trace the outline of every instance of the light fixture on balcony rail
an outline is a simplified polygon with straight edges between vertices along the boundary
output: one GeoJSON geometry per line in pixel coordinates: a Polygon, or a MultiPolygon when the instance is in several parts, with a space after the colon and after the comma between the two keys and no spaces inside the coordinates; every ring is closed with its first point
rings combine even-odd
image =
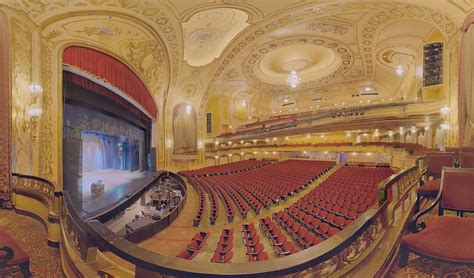
{"type": "Polygon", "coordinates": [[[294,71],[294,65],[293,68],[289,75],[287,79],[287,83],[289,84],[291,88],[296,88],[299,83],[300,83],[301,79],[298,75],[296,71],[295,69],[294,71]]]}
{"type": "Polygon", "coordinates": [[[412,128],[411,126],[411,133],[414,134],[416,133],[417,129],[414,125],[412,128]]]}

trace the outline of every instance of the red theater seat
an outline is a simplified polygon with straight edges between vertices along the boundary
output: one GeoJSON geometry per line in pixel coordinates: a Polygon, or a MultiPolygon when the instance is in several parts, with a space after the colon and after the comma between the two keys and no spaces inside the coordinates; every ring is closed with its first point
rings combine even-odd
{"type": "Polygon", "coordinates": [[[27,254],[23,251],[13,238],[10,237],[8,233],[0,229],[0,257],[2,261],[4,269],[0,269],[0,276],[4,278],[3,274],[6,274],[6,277],[8,277],[8,268],[15,271],[20,270],[27,278],[30,275],[29,270],[29,258],[27,254]]]}
{"type": "Polygon", "coordinates": [[[187,249],[178,255],[176,256],[179,258],[190,260],[197,256],[198,252],[195,250],[191,250],[187,249]]]}
{"type": "Polygon", "coordinates": [[[455,211],[462,216],[464,212],[474,212],[474,187],[472,183],[474,179],[474,169],[452,168],[443,168],[442,179],[440,190],[435,200],[427,209],[416,214],[409,226],[413,233],[403,237],[401,243],[401,251],[400,266],[403,267],[407,265],[409,252],[413,252],[419,255],[443,261],[458,263],[474,263],[474,219],[454,216],[442,216],[445,210],[455,211]],[[434,208],[439,203],[439,217],[436,217],[426,224],[417,224],[423,215],[427,213],[434,208]]]}

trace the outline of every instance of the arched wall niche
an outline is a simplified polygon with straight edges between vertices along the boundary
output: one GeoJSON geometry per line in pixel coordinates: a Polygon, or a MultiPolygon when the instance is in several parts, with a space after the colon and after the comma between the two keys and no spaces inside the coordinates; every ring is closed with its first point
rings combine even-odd
{"type": "MultiPolygon", "coordinates": [[[[46,25],[42,26],[41,41],[41,50],[39,54],[41,83],[44,89],[42,98],[43,114],[39,128],[40,138],[40,149],[38,161],[38,174],[54,182],[58,191],[62,191],[62,184],[58,181],[62,180],[62,148],[61,144],[62,132],[62,57],[65,48],[69,46],[85,46],[108,54],[122,62],[135,72],[148,89],[154,99],[158,113],[157,119],[162,118],[162,109],[164,102],[163,92],[169,87],[169,60],[166,52],[157,34],[152,31],[146,24],[133,18],[123,18],[120,14],[108,13],[94,13],[90,15],[83,12],[71,16],[60,15],[53,20],[45,21],[46,25]],[[112,15],[112,20],[118,20],[117,24],[112,24],[118,29],[112,29],[110,34],[104,34],[92,25],[112,15]],[[163,73],[160,78],[156,78],[158,73],[163,73]]],[[[152,146],[165,146],[158,141],[159,136],[155,134],[153,138],[152,146]]],[[[158,133],[162,126],[154,124],[152,133],[158,133]]],[[[158,159],[161,148],[156,151],[158,159]]]]}
{"type": "Polygon", "coordinates": [[[0,65],[0,105],[2,108],[0,112],[0,128],[2,131],[0,134],[0,141],[2,142],[0,145],[0,207],[10,208],[12,206],[10,189],[11,189],[10,179],[11,175],[11,111],[11,58],[10,27],[6,16],[0,9],[0,61],[2,61],[0,65]]]}
{"type": "Polygon", "coordinates": [[[173,110],[172,124],[173,130],[173,138],[174,154],[193,154],[198,151],[197,134],[197,115],[195,110],[191,106],[189,111],[189,103],[180,103],[175,106],[173,110]]]}

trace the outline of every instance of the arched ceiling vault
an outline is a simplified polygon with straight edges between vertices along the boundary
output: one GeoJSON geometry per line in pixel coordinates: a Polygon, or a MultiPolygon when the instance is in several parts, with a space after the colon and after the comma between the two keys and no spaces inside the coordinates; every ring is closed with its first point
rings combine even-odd
{"type": "MultiPolygon", "coordinates": [[[[256,91],[273,99],[268,105],[278,104],[285,95],[292,95],[297,105],[308,106],[318,100],[344,99],[365,86],[370,86],[382,97],[394,94],[401,82],[396,77],[393,70],[397,63],[416,63],[423,40],[431,33],[439,32],[446,42],[454,38],[465,17],[474,7],[467,1],[419,0],[380,1],[332,0],[304,1],[270,0],[162,0],[158,1],[138,0],[78,0],[58,1],[0,0],[0,4],[22,11],[39,26],[51,25],[60,18],[74,13],[109,14],[132,18],[144,27],[154,40],[163,45],[170,81],[162,97],[184,98],[192,90],[196,108],[202,118],[209,96],[238,83],[250,91],[256,91]],[[221,26],[213,22],[192,22],[201,15],[213,15],[216,8],[241,14],[221,26]],[[290,90],[285,83],[285,77],[294,66],[303,78],[297,90],[290,90]],[[221,34],[212,39],[212,32],[203,33],[202,28],[215,29],[222,26],[221,34]],[[199,43],[190,44],[194,37],[199,43]]],[[[121,23],[101,29],[108,19],[104,18],[95,20],[96,26],[88,26],[92,32],[104,32],[113,34],[121,23]]],[[[109,34],[89,35],[90,40],[99,40],[109,34]]],[[[119,37],[134,37],[129,33],[119,33],[119,37]]],[[[138,55],[135,49],[131,49],[127,55],[138,55]]],[[[146,64],[149,59],[145,58],[141,61],[146,64]]],[[[146,78],[156,76],[156,71],[146,78]]],[[[121,45],[116,51],[124,51],[121,45]]]]}

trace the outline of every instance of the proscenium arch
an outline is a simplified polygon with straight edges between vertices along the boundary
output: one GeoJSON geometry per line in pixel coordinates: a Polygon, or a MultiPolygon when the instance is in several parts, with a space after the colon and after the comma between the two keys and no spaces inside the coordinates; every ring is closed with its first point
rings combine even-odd
{"type": "MultiPolygon", "coordinates": [[[[65,20],[70,22],[73,17],[69,14],[62,14],[43,21],[43,26],[39,26],[42,33],[40,58],[42,66],[41,68],[41,80],[44,90],[43,97],[44,111],[40,129],[41,133],[39,165],[39,175],[52,181],[55,186],[55,190],[59,192],[63,190],[62,181],[63,172],[62,165],[62,144],[60,144],[60,138],[62,138],[62,63],[62,55],[66,47],[76,45],[95,49],[113,56],[133,70],[136,70],[113,49],[107,49],[107,45],[103,45],[96,41],[78,37],[74,37],[70,35],[65,39],[50,42],[46,37],[47,31],[53,31],[65,20]]],[[[157,135],[163,131],[163,125],[156,126],[155,123],[163,118],[163,108],[166,101],[166,96],[169,89],[171,76],[170,71],[170,61],[167,50],[162,41],[154,30],[144,22],[132,17],[122,14],[98,12],[78,12],[73,13],[76,17],[89,15],[104,16],[114,15],[124,21],[132,21],[134,27],[141,31],[147,39],[157,41],[163,52],[164,74],[161,85],[160,92],[163,92],[164,97],[155,95],[155,91],[151,91],[148,86],[147,82],[144,82],[145,86],[157,97],[154,99],[157,110],[157,120],[153,124],[156,128],[152,137],[152,145],[164,146],[164,138],[157,135]]],[[[159,155],[161,148],[157,150],[157,158],[159,155]]],[[[141,75],[137,74],[142,81],[141,75]]]]}

